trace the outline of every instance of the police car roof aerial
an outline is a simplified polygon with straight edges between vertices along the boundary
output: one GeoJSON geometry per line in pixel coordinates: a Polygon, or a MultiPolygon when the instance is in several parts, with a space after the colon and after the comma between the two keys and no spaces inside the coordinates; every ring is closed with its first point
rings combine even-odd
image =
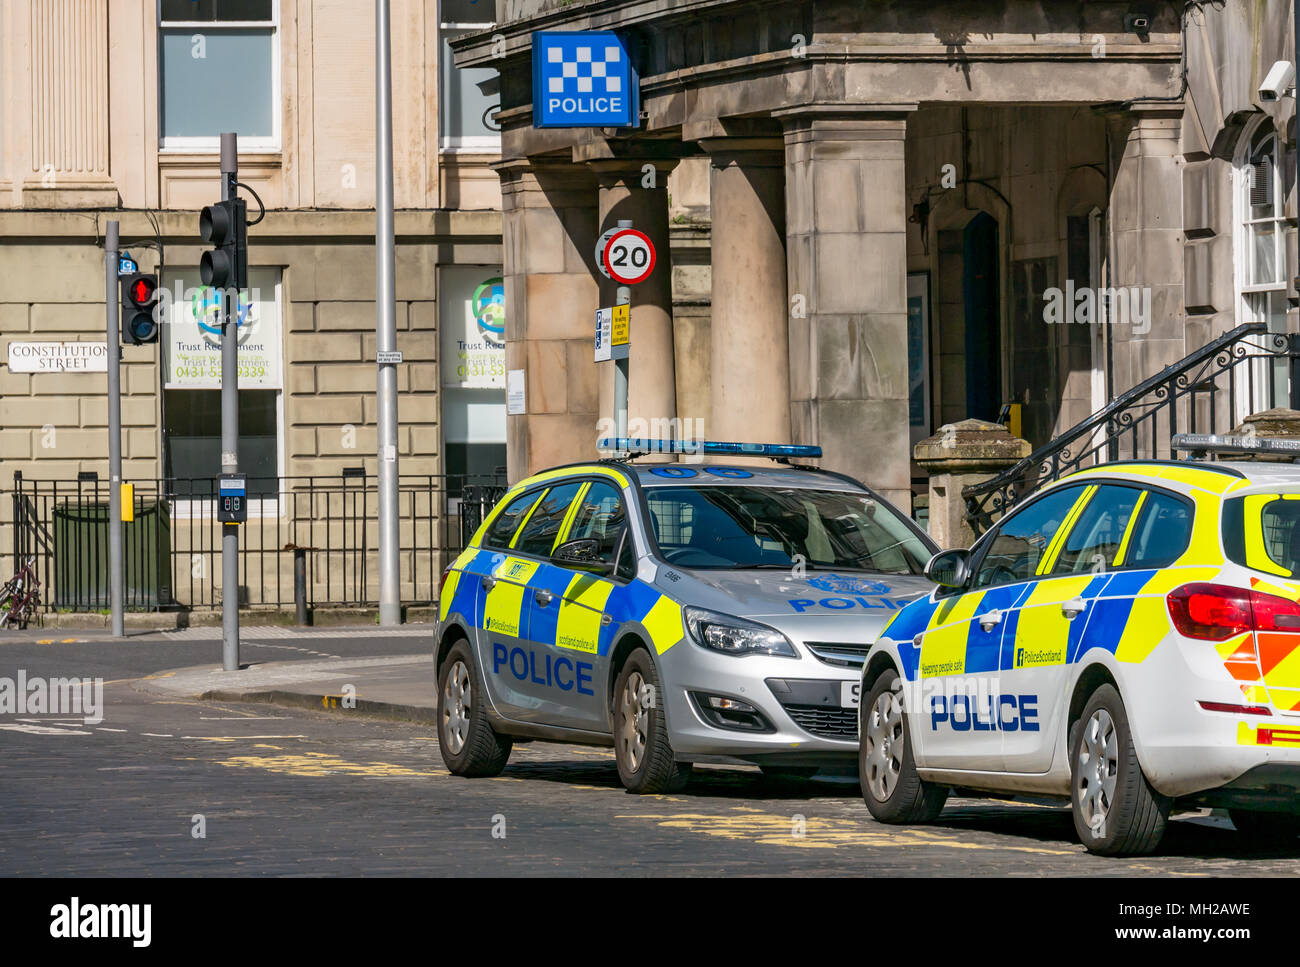
{"type": "Polygon", "coordinates": [[[786,464],[792,458],[819,458],[823,456],[820,446],[693,440],[670,440],[620,437],[600,439],[597,444],[597,449],[603,451],[613,451],[627,454],[619,462],[655,453],[769,457],[786,464]]]}
{"type": "Polygon", "coordinates": [[[1300,456],[1300,440],[1231,435],[1182,433],[1174,435],[1171,441],[1171,449],[1189,452],[1193,459],[1206,459],[1213,454],[1239,454],[1261,453],[1290,457],[1294,463],[1300,456]]]}

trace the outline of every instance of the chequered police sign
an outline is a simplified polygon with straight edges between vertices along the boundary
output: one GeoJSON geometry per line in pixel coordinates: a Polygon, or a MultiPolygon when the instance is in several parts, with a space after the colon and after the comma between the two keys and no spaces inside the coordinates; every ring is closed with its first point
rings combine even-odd
{"type": "Polygon", "coordinates": [[[638,78],[631,65],[626,49],[616,34],[609,32],[538,32],[533,35],[533,87],[534,123],[536,127],[578,127],[587,126],[632,127],[637,125],[639,103],[638,78]]]}

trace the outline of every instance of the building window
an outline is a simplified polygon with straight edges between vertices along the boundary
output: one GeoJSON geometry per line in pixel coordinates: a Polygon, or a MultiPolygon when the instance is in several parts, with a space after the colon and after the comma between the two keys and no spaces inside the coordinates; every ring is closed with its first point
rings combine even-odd
{"type": "Polygon", "coordinates": [[[1267,322],[1271,331],[1285,332],[1286,296],[1286,250],[1284,204],[1286,188],[1284,184],[1278,136],[1269,123],[1260,123],[1247,138],[1245,151],[1238,166],[1238,221],[1240,228],[1236,258],[1238,286],[1241,297],[1239,323],[1267,322]]]}
{"type": "MultiPolygon", "coordinates": [[[[197,268],[168,270],[163,280],[167,309],[162,336],[164,377],[163,394],[164,475],[173,479],[177,496],[208,496],[220,468],[221,405],[221,339],[218,301],[213,288],[201,284],[197,268]]],[[[247,474],[250,498],[275,498],[283,471],[283,427],[280,269],[266,267],[250,267],[250,287],[242,292],[238,303],[240,471],[247,474]]]]}
{"type": "Polygon", "coordinates": [[[505,299],[500,266],[445,266],[440,271],[439,287],[444,461],[449,496],[458,498],[465,484],[483,484],[503,475],[506,461],[505,299]]]}
{"type": "Polygon", "coordinates": [[[221,132],[237,132],[241,149],[278,150],[280,134],[280,80],[278,34],[279,0],[160,0],[159,59],[160,140],[163,149],[190,151],[217,150],[221,132]]]}
{"type": "Polygon", "coordinates": [[[500,128],[495,118],[500,102],[498,71],[492,68],[455,68],[450,40],[492,28],[494,24],[493,0],[439,0],[440,70],[439,74],[440,142],[442,150],[498,153],[500,149],[500,128]]]}

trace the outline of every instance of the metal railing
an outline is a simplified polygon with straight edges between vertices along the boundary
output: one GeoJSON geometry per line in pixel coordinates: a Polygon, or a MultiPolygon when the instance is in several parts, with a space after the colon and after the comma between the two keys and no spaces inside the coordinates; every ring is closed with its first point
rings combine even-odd
{"type": "MultiPolygon", "coordinates": [[[[248,479],[249,513],[240,538],[240,606],[289,608],[294,605],[294,554],[306,555],[306,597],[310,606],[372,606],[378,599],[378,479],[357,469],[339,475],[248,479]]],[[[216,516],[214,479],[158,478],[134,481],[133,520],[123,525],[125,606],[132,610],[202,609],[221,605],[221,525],[216,516]]],[[[13,475],[11,538],[0,561],[14,564],[33,556],[44,588],[43,605],[47,610],[87,611],[108,610],[108,482],[86,473],[74,481],[31,479],[18,472],[13,475]]],[[[404,605],[425,605],[435,602],[442,569],[467,541],[505,487],[501,478],[434,475],[402,475],[399,479],[400,580],[404,605]]]]}
{"type": "Polygon", "coordinates": [[[963,488],[967,519],[977,535],[992,526],[1015,502],[1046,483],[1083,468],[1115,460],[1168,458],[1170,438],[1177,433],[1219,433],[1235,427],[1246,415],[1279,406],[1295,406],[1300,383],[1297,373],[1300,352],[1295,335],[1268,332],[1265,323],[1250,323],[1233,329],[1126,391],[1104,407],[990,480],[963,488]]]}

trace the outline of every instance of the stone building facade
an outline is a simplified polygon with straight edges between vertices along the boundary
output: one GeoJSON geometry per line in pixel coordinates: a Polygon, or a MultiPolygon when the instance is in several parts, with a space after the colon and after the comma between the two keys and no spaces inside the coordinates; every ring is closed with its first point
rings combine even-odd
{"type": "Polygon", "coordinates": [[[826,466],[856,474],[905,506],[916,484],[909,447],[943,424],[969,417],[996,419],[1005,404],[1016,404],[1022,435],[1039,446],[1156,371],[1245,321],[1284,331],[1294,296],[1294,98],[1262,99],[1258,87],[1274,61],[1292,58],[1291,5],[1282,1],[1102,2],[1020,0],[991,4],[896,0],[866,5],[845,0],[500,0],[496,26],[453,46],[460,67],[496,66],[501,71],[504,274],[508,302],[507,367],[526,372],[527,411],[507,418],[510,474],[592,455],[613,377],[589,352],[591,312],[611,297],[592,262],[595,237],[622,216],[660,232],[673,192],[637,191],[632,181],[648,164],[695,191],[685,205],[711,230],[707,313],[683,314],[663,287],[635,290],[629,406],[634,420],[702,420],[709,438],[821,444],[826,466]],[[641,119],[634,129],[536,129],[532,119],[531,35],[538,30],[616,30],[640,69],[641,119]]]}
{"type": "MultiPolygon", "coordinates": [[[[218,381],[202,364],[214,349],[199,327],[209,306],[199,280],[198,209],[219,199],[217,135],[225,129],[240,133],[240,178],[252,217],[264,201],[266,218],[250,229],[251,316],[266,353],[241,364],[241,463],[266,499],[245,543],[265,542],[269,572],[288,589],[291,556],[275,553],[288,542],[313,543],[287,531],[284,492],[309,475],[336,485],[344,471],[376,473],[374,3],[349,0],[6,0],[0,7],[0,353],[31,343],[101,343],[105,340],[104,229],[109,218],[119,220],[124,249],[170,293],[178,292],[159,344],[123,347],[123,477],[147,495],[159,478],[209,480],[218,470],[218,381]]],[[[493,71],[455,72],[445,51],[449,40],[494,19],[472,0],[392,0],[398,349],[405,355],[399,371],[399,467],[404,479],[434,476],[433,489],[448,489],[440,475],[493,471],[504,464],[504,371],[487,327],[500,321],[500,197],[493,71]]],[[[66,495],[80,474],[108,480],[106,374],[102,371],[26,371],[0,362],[0,561],[13,561],[12,477],[60,483],[66,495]]],[[[403,522],[403,597],[428,600],[441,565],[433,559],[414,577],[412,549],[438,543],[437,535],[414,536],[410,520],[403,522]]],[[[187,534],[173,505],[173,541],[200,547],[212,515],[198,506],[187,534]]],[[[367,568],[351,599],[375,599],[374,534],[356,564],[367,568]]],[[[331,570],[336,589],[342,562],[320,558],[312,569],[322,602],[331,570]]],[[[250,572],[244,598],[266,602],[267,575],[250,572]]],[[[198,561],[194,570],[203,583],[220,579],[215,561],[198,561]]],[[[195,589],[193,603],[217,601],[220,590],[195,589]]],[[[424,503],[422,527],[447,510],[424,503]]]]}

